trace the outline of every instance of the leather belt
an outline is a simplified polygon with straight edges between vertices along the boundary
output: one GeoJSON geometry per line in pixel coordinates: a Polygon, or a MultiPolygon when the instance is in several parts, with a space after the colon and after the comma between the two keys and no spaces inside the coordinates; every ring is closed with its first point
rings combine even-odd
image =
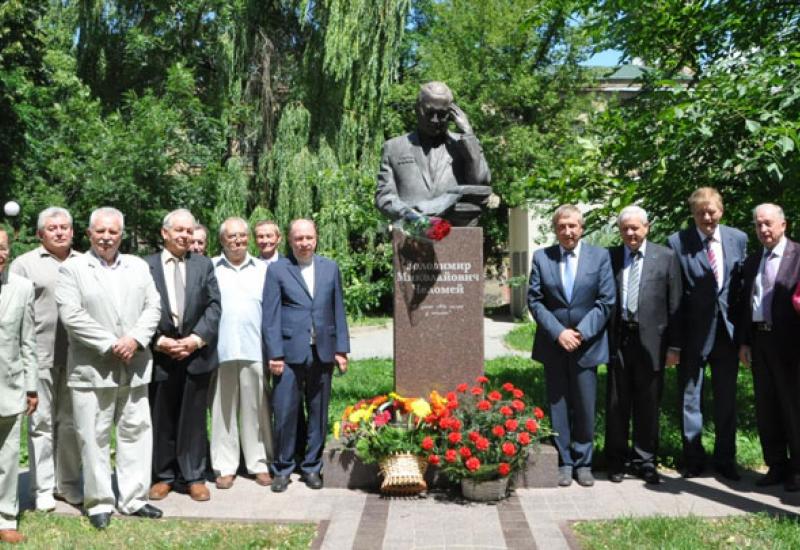
{"type": "Polygon", "coordinates": [[[752,325],[753,330],[757,332],[771,332],[773,327],[771,323],[763,322],[753,322],[752,325]]]}

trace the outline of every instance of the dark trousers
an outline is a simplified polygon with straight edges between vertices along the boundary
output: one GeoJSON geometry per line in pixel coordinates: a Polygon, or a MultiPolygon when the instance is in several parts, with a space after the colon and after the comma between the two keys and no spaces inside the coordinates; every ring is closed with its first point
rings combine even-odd
{"type": "Polygon", "coordinates": [[[785,343],[777,340],[774,332],[764,332],[754,331],[752,346],[752,369],[758,430],[765,462],[767,466],[800,474],[800,379],[797,362],[788,359],[779,353],[785,343]]]}
{"type": "Polygon", "coordinates": [[[591,467],[592,461],[595,415],[597,372],[596,367],[581,368],[572,357],[558,363],[545,364],[546,389],[551,412],[552,428],[558,434],[553,438],[560,457],[559,465],[577,468],[591,467]]]}
{"type": "Polygon", "coordinates": [[[606,433],[605,448],[609,472],[622,472],[628,461],[636,469],[655,468],[659,437],[659,411],[664,382],[664,369],[655,370],[648,365],[645,351],[640,342],[638,331],[623,329],[617,359],[611,362],[608,368],[607,387],[606,433]],[[633,446],[632,453],[628,443],[632,415],[633,422],[633,446]]]}
{"type": "Polygon", "coordinates": [[[210,373],[196,375],[188,374],[183,366],[175,365],[169,372],[168,380],[151,383],[151,410],[153,425],[153,482],[167,482],[180,490],[191,484],[205,481],[208,465],[208,443],[206,415],[210,373]]]}
{"type": "Polygon", "coordinates": [[[286,364],[282,375],[273,376],[272,402],[274,425],[275,457],[273,463],[273,474],[288,477],[296,467],[295,454],[298,448],[298,418],[303,406],[307,415],[304,457],[300,467],[302,473],[320,473],[322,465],[322,455],[328,428],[328,406],[330,398],[333,363],[321,363],[315,349],[312,348],[312,360],[304,364],[286,364]]]}
{"type": "Polygon", "coordinates": [[[681,364],[678,369],[679,385],[679,393],[681,400],[684,467],[704,466],[706,458],[701,439],[703,424],[703,387],[705,364],[709,364],[711,369],[714,404],[713,416],[715,428],[715,439],[713,460],[716,466],[726,466],[735,463],[736,439],[736,391],[739,360],[737,350],[724,327],[721,318],[717,324],[717,330],[713,347],[708,356],[687,357],[685,353],[681,355],[681,364]]]}

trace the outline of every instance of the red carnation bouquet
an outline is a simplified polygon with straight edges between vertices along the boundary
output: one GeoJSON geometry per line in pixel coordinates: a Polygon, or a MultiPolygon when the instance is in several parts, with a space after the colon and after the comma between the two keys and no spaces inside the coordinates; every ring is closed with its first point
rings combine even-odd
{"type": "Polygon", "coordinates": [[[421,217],[414,220],[403,223],[402,227],[405,234],[409,237],[417,240],[430,241],[440,241],[448,235],[452,226],[447,220],[437,217],[421,217]]]}
{"type": "Polygon", "coordinates": [[[528,454],[541,440],[551,436],[552,432],[546,424],[543,409],[526,403],[524,392],[508,381],[498,389],[488,388],[488,378],[480,375],[474,385],[460,384],[455,390],[446,394],[446,414],[433,415],[425,420],[439,431],[424,437],[420,444],[430,464],[438,465],[454,482],[468,477],[478,481],[508,476],[525,467],[528,454]]]}

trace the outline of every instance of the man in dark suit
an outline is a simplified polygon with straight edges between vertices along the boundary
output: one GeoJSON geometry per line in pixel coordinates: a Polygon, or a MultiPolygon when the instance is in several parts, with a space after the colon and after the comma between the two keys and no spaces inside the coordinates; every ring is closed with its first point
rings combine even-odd
{"type": "Polygon", "coordinates": [[[270,265],[264,287],[262,333],[273,381],[273,409],[275,450],[272,492],[286,491],[290,475],[294,469],[299,409],[304,406],[308,414],[305,456],[300,466],[303,481],[312,489],[322,488],[321,459],[327,431],[331,378],[334,366],[346,372],[349,340],[339,268],[334,261],[314,254],[318,237],[313,221],[300,219],[290,223],[288,238],[292,254],[270,265]]]}
{"type": "Polygon", "coordinates": [[[663,366],[678,363],[679,353],[673,348],[680,343],[679,324],[676,319],[679,310],[682,292],[680,265],[674,251],[648,241],[649,224],[646,211],[637,206],[628,206],[621,211],[618,220],[619,231],[624,244],[610,249],[611,262],[616,284],[616,303],[609,327],[610,359],[608,367],[605,445],[609,479],[614,482],[622,482],[626,462],[630,461],[633,470],[649,484],[660,483],[656,458],[659,436],[659,410],[664,380],[663,366]],[[628,442],[631,413],[633,417],[633,448],[631,453],[628,442]]]}
{"type": "Polygon", "coordinates": [[[753,211],[757,237],[764,248],[750,255],[744,263],[743,274],[744,283],[740,295],[736,337],[742,362],[752,367],[758,430],[765,462],[769,468],[768,472],[756,482],[759,487],[782,483],[787,491],[800,491],[800,374],[797,367],[800,362],[800,317],[792,305],[792,296],[800,274],[800,245],[785,236],[786,223],[783,210],[775,204],[761,204],[753,211]]]}
{"type": "Polygon", "coordinates": [[[164,219],[161,233],[164,240],[163,252],[146,257],[154,281],[161,298],[161,317],[152,341],[155,369],[154,379],[151,385],[151,407],[154,434],[153,455],[153,482],[148,497],[153,500],[163,499],[173,489],[187,492],[194,501],[207,501],[211,496],[205,484],[208,445],[206,422],[207,397],[211,373],[216,366],[215,349],[221,311],[219,290],[212,263],[207,257],[188,252],[196,222],[189,210],[180,209],[169,213],[164,219]]]}
{"type": "Polygon", "coordinates": [[[682,407],[683,457],[683,477],[697,477],[705,468],[706,458],[701,439],[703,423],[702,406],[704,371],[707,362],[711,367],[714,408],[715,440],[713,460],[715,469],[721,476],[734,481],[741,479],[735,464],[736,406],[735,408],[738,355],[733,340],[733,319],[730,314],[729,297],[733,288],[740,284],[742,263],[746,254],[747,237],[743,232],[719,223],[723,213],[722,197],[714,188],[704,187],[693,192],[688,202],[696,225],[670,235],[668,244],[678,255],[682,269],[683,296],[679,318],[683,328],[680,348],[679,385],[682,407]]]}
{"type": "Polygon", "coordinates": [[[580,210],[572,205],[562,205],[554,213],[552,223],[559,244],[536,251],[533,257],[528,294],[529,308],[538,326],[531,356],[544,364],[548,399],[550,406],[556,446],[559,452],[559,486],[570,486],[574,475],[581,486],[591,486],[594,482],[591,472],[595,415],[597,364],[608,362],[608,345],[606,327],[615,299],[613,276],[607,250],[580,242],[584,224],[580,210]]]}

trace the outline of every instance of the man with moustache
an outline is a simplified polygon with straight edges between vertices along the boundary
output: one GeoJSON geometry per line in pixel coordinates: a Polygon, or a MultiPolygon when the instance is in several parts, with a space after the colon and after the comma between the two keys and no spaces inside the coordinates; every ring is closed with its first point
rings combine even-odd
{"type": "Polygon", "coordinates": [[[570,486],[574,475],[580,485],[587,487],[594,484],[591,468],[592,464],[598,365],[608,361],[608,346],[606,328],[615,300],[615,289],[608,252],[604,249],[581,242],[585,222],[577,206],[566,204],[556,209],[551,221],[559,244],[535,251],[533,255],[528,294],[528,306],[538,326],[531,357],[544,364],[546,389],[550,406],[556,446],[559,453],[559,486],[570,486]]]}
{"type": "Polygon", "coordinates": [[[723,213],[722,197],[716,189],[705,187],[694,190],[688,201],[694,221],[694,226],[675,233],[668,238],[668,246],[675,251],[681,264],[683,292],[679,322],[683,328],[680,346],[680,362],[678,374],[682,408],[683,458],[683,476],[688,478],[700,475],[706,467],[706,454],[702,444],[703,415],[702,410],[705,365],[710,363],[714,398],[714,411],[715,439],[713,461],[715,471],[724,478],[735,481],[741,478],[735,466],[736,416],[736,385],[738,369],[738,351],[733,340],[734,334],[733,317],[730,310],[730,299],[735,297],[735,288],[740,284],[742,263],[746,254],[747,236],[739,230],[720,224],[723,213]]]}
{"type": "Polygon", "coordinates": [[[768,472],[755,483],[760,487],[783,483],[787,491],[800,491],[800,374],[797,367],[800,362],[800,317],[792,305],[792,296],[800,276],[800,245],[785,236],[786,222],[782,207],[766,203],[756,207],[753,214],[757,236],[763,247],[745,260],[743,271],[744,282],[739,302],[740,306],[736,334],[741,362],[752,367],[758,431],[765,463],[769,468],[768,472]]]}
{"type": "Polygon", "coordinates": [[[146,502],[150,483],[152,455],[152,431],[147,389],[151,378],[152,360],[150,342],[160,319],[160,298],[146,262],[135,256],[119,253],[124,227],[123,214],[115,208],[103,207],[92,212],[88,232],[91,248],[90,252],[66,261],[61,265],[55,295],[61,320],[69,336],[68,375],[67,384],[70,389],[83,469],[84,489],[84,508],[92,525],[98,530],[107,529],[114,506],[123,514],[149,518],[161,517],[162,511],[146,502]],[[112,429],[116,423],[116,476],[119,498],[115,498],[112,482],[110,443],[112,429]]]}
{"type": "Polygon", "coordinates": [[[186,491],[194,501],[209,501],[210,494],[205,484],[208,439],[206,421],[206,412],[211,374],[217,365],[215,350],[221,312],[220,293],[211,260],[202,255],[188,252],[197,222],[189,210],[177,209],[164,216],[161,233],[164,243],[162,252],[145,258],[161,298],[161,317],[152,341],[154,353],[154,379],[151,385],[151,409],[154,431],[152,486],[148,494],[151,500],[163,500],[171,490],[186,491]]]}
{"type": "Polygon", "coordinates": [[[30,281],[13,273],[9,273],[7,268],[10,254],[10,245],[8,233],[0,228],[0,542],[15,544],[26,540],[17,529],[18,503],[18,479],[21,421],[23,414],[30,416],[37,409],[37,351],[35,337],[34,310],[34,286],[30,281]]]}
{"type": "Polygon", "coordinates": [[[650,484],[658,484],[660,480],[657,470],[657,453],[659,437],[659,412],[664,380],[664,365],[675,365],[680,357],[675,347],[680,343],[680,326],[676,319],[682,296],[680,265],[674,251],[647,240],[649,229],[647,213],[639,206],[628,206],[619,213],[618,225],[623,244],[609,249],[616,286],[616,303],[609,327],[610,360],[608,366],[605,446],[609,479],[613,482],[622,482],[628,461],[636,474],[650,484]],[[632,416],[633,422],[633,449],[629,447],[628,438],[632,416]]]}
{"type": "Polygon", "coordinates": [[[35,317],[38,366],[38,407],[28,420],[28,443],[31,481],[30,486],[37,510],[50,511],[55,509],[55,497],[77,506],[82,502],[82,489],[80,455],[73,419],[72,405],[67,384],[67,334],[58,317],[58,312],[54,294],[59,268],[62,262],[80,254],[72,248],[73,233],[72,218],[66,208],[48,207],[38,215],[37,232],[41,245],[15,259],[10,266],[10,271],[31,281],[35,289],[35,317]]]}
{"type": "Polygon", "coordinates": [[[286,491],[295,467],[299,412],[302,407],[308,412],[304,458],[300,465],[301,477],[310,489],[320,489],[323,485],[321,474],[323,450],[327,431],[332,372],[335,365],[342,372],[346,371],[349,342],[340,271],[336,262],[315,254],[317,243],[317,228],[311,220],[297,219],[290,224],[288,234],[291,254],[270,266],[264,287],[263,308],[263,337],[270,370],[273,376],[273,404],[275,420],[275,450],[273,492],[286,491]]]}
{"type": "Polygon", "coordinates": [[[282,239],[281,231],[276,223],[270,220],[262,220],[255,223],[254,232],[257,246],[260,252],[259,258],[265,262],[268,266],[279,259],[278,247],[282,239]]]}
{"type": "Polygon", "coordinates": [[[212,260],[221,291],[222,311],[218,349],[219,366],[212,398],[212,422],[211,455],[218,489],[228,489],[233,485],[242,451],[247,472],[254,476],[257,484],[268,487],[273,481],[268,469],[272,460],[272,429],[263,357],[261,327],[262,298],[267,265],[248,253],[249,231],[246,220],[233,216],[225,220],[220,227],[219,236],[224,253],[212,260]]]}

